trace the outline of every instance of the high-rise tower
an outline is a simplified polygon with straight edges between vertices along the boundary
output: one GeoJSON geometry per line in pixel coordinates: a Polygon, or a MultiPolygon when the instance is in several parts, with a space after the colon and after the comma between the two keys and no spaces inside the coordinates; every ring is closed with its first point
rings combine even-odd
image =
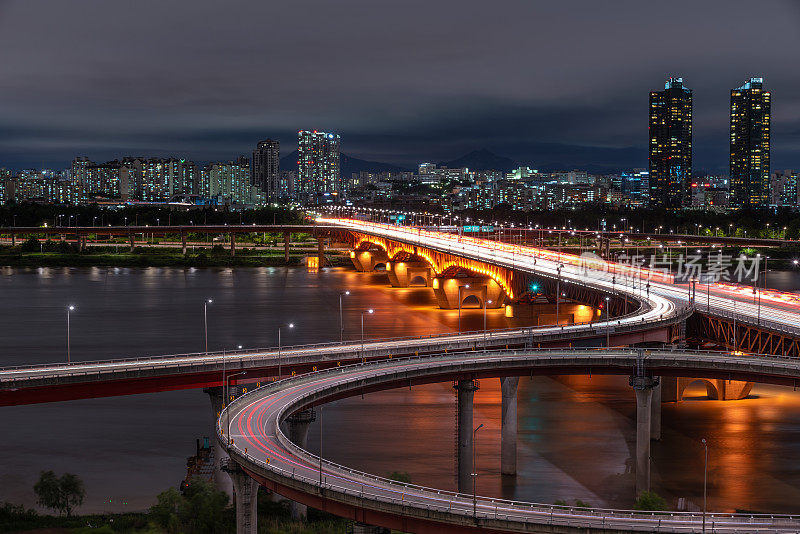
{"type": "Polygon", "coordinates": [[[752,78],[741,87],[731,90],[730,109],[730,208],[746,208],[763,207],[769,205],[770,163],[770,135],[771,93],[763,90],[763,78],[752,78]]]}
{"type": "Polygon", "coordinates": [[[271,201],[289,197],[289,191],[285,190],[281,187],[279,169],[280,147],[279,141],[270,139],[258,142],[256,149],[252,152],[251,180],[251,184],[259,188],[264,195],[265,199],[271,201]]]}
{"type": "Polygon", "coordinates": [[[340,191],[340,138],[337,134],[313,131],[298,131],[298,172],[296,180],[299,196],[302,200],[320,202],[323,196],[340,191]]]}
{"type": "Polygon", "coordinates": [[[682,78],[671,78],[666,82],[664,91],[650,92],[649,139],[649,191],[650,203],[652,207],[676,210],[687,204],[689,199],[692,171],[692,91],[684,86],[682,78]]]}

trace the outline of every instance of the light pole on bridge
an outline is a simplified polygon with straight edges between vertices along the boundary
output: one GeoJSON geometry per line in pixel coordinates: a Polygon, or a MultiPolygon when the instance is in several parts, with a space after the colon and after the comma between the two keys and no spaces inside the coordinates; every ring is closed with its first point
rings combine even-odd
{"type": "Polygon", "coordinates": [[[469,289],[471,285],[467,284],[463,286],[458,286],[458,292],[457,290],[458,298],[458,331],[461,332],[461,319],[462,289],[469,289]]]}
{"type": "Polygon", "coordinates": [[[208,356],[208,333],[207,312],[207,308],[208,304],[214,303],[212,299],[207,299],[204,303],[204,327],[205,349],[205,355],[208,356]]]}
{"type": "Polygon", "coordinates": [[[281,328],[286,327],[290,329],[294,328],[294,323],[286,323],[288,324],[283,324],[278,327],[278,380],[280,380],[282,376],[281,357],[281,328]]]}
{"type": "Polygon", "coordinates": [[[477,516],[477,509],[476,488],[478,472],[477,471],[476,443],[477,431],[485,425],[481,424],[473,430],[473,436],[472,448],[473,464],[473,471],[471,474],[473,481],[473,517],[476,518],[477,516]]]}
{"type": "Polygon", "coordinates": [[[362,363],[365,362],[365,354],[364,333],[364,314],[373,314],[374,310],[370,308],[361,312],[361,349],[362,363]]]}
{"type": "Polygon", "coordinates": [[[340,322],[340,343],[343,342],[343,334],[344,330],[343,317],[343,306],[342,302],[343,296],[349,296],[351,291],[347,290],[339,293],[339,300],[340,322]]]}
{"type": "MultiPolygon", "coordinates": [[[[229,402],[229,383],[231,378],[238,376],[242,376],[247,374],[246,370],[241,372],[232,374],[227,377],[225,384],[225,403],[229,402]]],[[[230,450],[230,446],[233,441],[230,434],[230,411],[229,409],[226,411],[227,415],[227,431],[226,442],[228,451],[230,450]]]]}
{"type": "Polygon", "coordinates": [[[70,305],[67,309],[67,360],[68,366],[71,362],[70,347],[70,318],[71,312],[75,310],[75,305],[70,305]]]}
{"type": "Polygon", "coordinates": [[[707,497],[707,483],[708,461],[708,446],[707,442],[705,438],[702,438],[702,443],[704,447],[704,475],[703,498],[703,513],[702,530],[703,534],[705,534],[706,530],[707,497]]]}

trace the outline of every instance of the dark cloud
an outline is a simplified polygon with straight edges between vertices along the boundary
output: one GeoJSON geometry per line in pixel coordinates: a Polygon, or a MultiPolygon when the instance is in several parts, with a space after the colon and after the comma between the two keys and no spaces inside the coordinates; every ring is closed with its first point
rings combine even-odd
{"type": "Polygon", "coordinates": [[[120,2],[69,0],[0,1],[0,166],[64,166],[78,153],[100,160],[130,154],[185,155],[199,160],[228,159],[249,151],[259,138],[278,137],[289,153],[299,128],[326,129],[341,132],[344,152],[410,166],[421,160],[444,160],[479,147],[536,165],[633,167],[646,164],[647,94],[671,75],[681,75],[695,92],[696,167],[715,171],[727,169],[728,90],[752,75],[763,75],[774,96],[773,167],[800,167],[800,70],[800,11],[794,1],[757,2],[733,0],[650,2],[621,0],[616,2],[519,0],[397,3],[362,1],[263,2],[187,0],[120,2]]]}

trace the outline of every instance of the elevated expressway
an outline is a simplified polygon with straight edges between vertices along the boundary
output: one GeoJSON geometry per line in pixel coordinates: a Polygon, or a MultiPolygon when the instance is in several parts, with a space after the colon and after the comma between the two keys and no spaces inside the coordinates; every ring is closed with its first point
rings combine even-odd
{"type": "MultiPolygon", "coordinates": [[[[677,532],[729,532],[799,532],[800,516],[717,514],[681,513],[650,513],[565,507],[487,498],[465,492],[457,493],[397,482],[329,462],[305,450],[303,436],[295,443],[285,434],[304,435],[293,427],[293,416],[333,400],[380,390],[440,381],[542,374],[598,373],[617,374],[687,374],[694,376],[719,377],[794,385],[800,377],[800,362],[794,359],[695,352],[634,349],[502,351],[463,355],[446,354],[361,364],[320,371],[275,382],[248,393],[232,402],[218,418],[217,437],[228,448],[231,459],[243,469],[243,478],[251,477],[262,485],[296,501],[365,523],[410,532],[528,532],[555,533],[677,532]]],[[[250,513],[243,501],[237,510],[240,520],[250,513]]],[[[637,436],[649,422],[643,420],[639,409],[637,436]]]]}
{"type": "Polygon", "coordinates": [[[800,357],[800,296],[743,285],[720,283],[676,283],[673,276],[660,270],[583,257],[545,249],[473,238],[440,232],[347,219],[332,219],[322,218],[322,222],[346,227],[356,232],[481,261],[488,265],[501,266],[512,272],[541,276],[587,287],[609,294],[623,294],[648,303],[651,308],[649,315],[640,314],[639,321],[648,319],[684,306],[691,306],[696,312],[690,323],[692,330],[700,336],[732,350],[800,357]]]}

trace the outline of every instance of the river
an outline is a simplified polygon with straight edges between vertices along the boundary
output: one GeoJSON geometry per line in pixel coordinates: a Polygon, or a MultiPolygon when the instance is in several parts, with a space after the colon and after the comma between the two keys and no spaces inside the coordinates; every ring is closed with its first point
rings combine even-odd
{"type": "MultiPolygon", "coordinates": [[[[77,306],[71,317],[72,359],[81,360],[199,351],[203,350],[203,301],[213,299],[208,311],[210,349],[275,346],[278,325],[292,320],[297,327],[283,331],[283,344],[331,341],[339,338],[339,291],[351,291],[344,299],[345,337],[360,338],[360,311],[371,307],[376,312],[364,318],[367,338],[438,333],[457,330],[458,312],[437,309],[431,291],[423,288],[391,289],[383,273],[363,274],[340,268],[319,272],[296,268],[185,269],[179,268],[1,268],[0,273],[0,366],[59,361],[66,358],[66,306],[77,306]]],[[[143,510],[153,503],[157,493],[178,484],[185,474],[185,459],[194,453],[194,439],[211,434],[210,402],[201,391],[179,391],[133,396],[3,408],[4,460],[0,465],[0,500],[34,505],[32,486],[42,469],[74,472],[84,479],[88,491],[83,511],[143,510]]],[[[475,424],[486,425],[478,434],[478,490],[481,494],[544,502],[583,500],[595,506],[629,506],[632,500],[632,475],[626,472],[634,442],[634,399],[625,377],[580,376],[522,378],[519,395],[519,473],[515,479],[499,476],[499,380],[482,380],[476,396],[475,424]]],[[[750,398],[740,401],[708,401],[701,387],[690,388],[686,401],[663,405],[663,438],[653,445],[653,488],[672,502],[683,496],[697,505],[702,503],[703,458],[702,437],[709,440],[709,500],[711,509],[796,513],[800,495],[800,395],[789,388],[756,385],[750,398]]],[[[379,474],[406,471],[415,483],[454,490],[455,398],[451,383],[388,391],[339,401],[324,407],[324,455],[337,462],[379,474]]],[[[489,328],[535,323],[535,310],[526,307],[510,320],[499,310],[488,310],[489,328]]],[[[463,329],[482,329],[483,310],[463,310],[463,329]]],[[[796,273],[769,274],[784,289],[798,286],[796,273]]],[[[315,451],[320,439],[316,423],[309,434],[310,448],[315,451]]]]}

